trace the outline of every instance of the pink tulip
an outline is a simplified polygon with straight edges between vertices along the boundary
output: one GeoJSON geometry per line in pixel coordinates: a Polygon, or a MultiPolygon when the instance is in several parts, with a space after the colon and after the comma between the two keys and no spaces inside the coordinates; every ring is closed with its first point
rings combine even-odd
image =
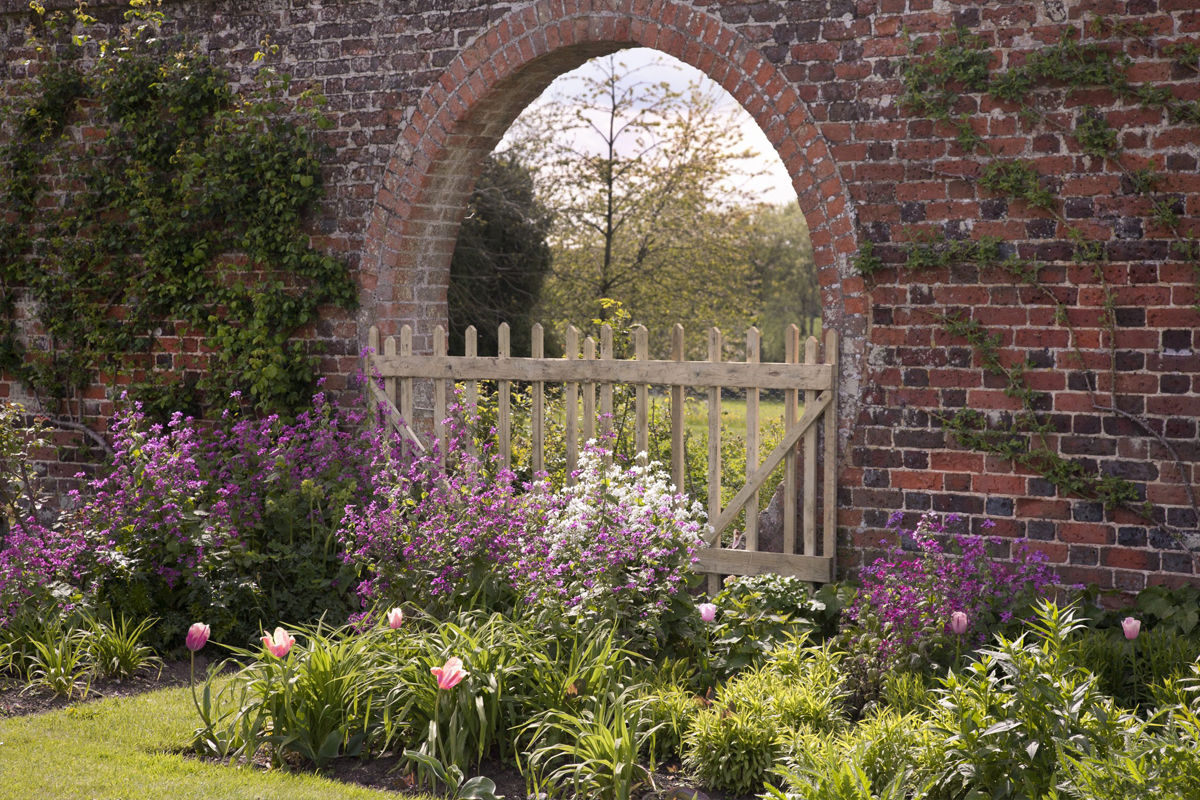
{"type": "Polygon", "coordinates": [[[712,622],[715,618],[717,611],[715,604],[709,603],[702,603],[697,606],[702,621],[706,622],[712,622]]]}
{"type": "Polygon", "coordinates": [[[451,689],[471,673],[464,670],[462,660],[457,657],[450,657],[442,667],[434,667],[429,670],[437,679],[438,688],[445,690],[451,689]]]}
{"type": "Polygon", "coordinates": [[[284,658],[295,643],[295,638],[289,634],[283,627],[277,627],[274,632],[273,636],[263,635],[262,641],[267,650],[274,656],[278,658],[284,658]]]}
{"type": "Polygon", "coordinates": [[[1141,624],[1140,620],[1132,617],[1127,617],[1122,620],[1121,625],[1126,639],[1131,641],[1135,639],[1139,636],[1141,624]]]}
{"type": "Polygon", "coordinates": [[[402,611],[398,606],[388,611],[386,615],[386,622],[390,629],[397,629],[402,625],[404,617],[402,611]]]}
{"type": "Polygon", "coordinates": [[[186,646],[190,651],[195,652],[203,648],[209,639],[210,633],[210,626],[200,622],[196,622],[190,626],[186,636],[185,642],[186,646]]]}
{"type": "Polygon", "coordinates": [[[950,621],[950,627],[953,633],[957,635],[961,635],[965,633],[968,627],[968,617],[966,613],[962,611],[956,611],[951,614],[950,621]]]}

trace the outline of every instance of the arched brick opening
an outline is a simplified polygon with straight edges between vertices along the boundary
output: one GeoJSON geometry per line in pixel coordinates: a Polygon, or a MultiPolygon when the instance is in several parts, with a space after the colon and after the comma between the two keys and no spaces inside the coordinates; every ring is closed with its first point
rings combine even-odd
{"type": "Polygon", "coordinates": [[[794,86],[741,35],[711,15],[670,1],[615,0],[599,11],[587,0],[545,0],[508,14],[467,45],[420,100],[386,168],[368,227],[364,247],[360,335],[373,323],[388,335],[405,323],[414,325],[414,347],[429,350],[433,326],[445,321],[449,266],[461,221],[480,166],[521,111],[555,78],[596,56],[635,46],[655,48],[701,70],[735,97],[761,127],[786,166],[811,232],[815,260],[823,290],[825,325],[842,333],[841,427],[845,436],[857,407],[866,331],[866,293],[848,261],[858,244],[850,196],[829,148],[794,86]]]}

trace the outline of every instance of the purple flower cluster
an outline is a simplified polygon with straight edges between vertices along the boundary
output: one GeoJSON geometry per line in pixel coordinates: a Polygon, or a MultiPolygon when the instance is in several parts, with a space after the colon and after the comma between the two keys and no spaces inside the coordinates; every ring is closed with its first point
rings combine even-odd
{"type": "MultiPolygon", "coordinates": [[[[1022,539],[1012,543],[1012,559],[1003,562],[992,558],[988,551],[991,540],[982,536],[949,535],[945,525],[932,512],[924,514],[913,532],[899,531],[900,515],[895,513],[889,523],[912,548],[896,547],[860,572],[861,589],[845,614],[852,624],[878,636],[879,654],[885,661],[915,650],[927,639],[949,635],[952,616],[958,611],[966,614],[969,633],[982,642],[996,623],[1005,624],[1025,613],[1036,599],[1051,594],[1058,580],[1041,552],[1031,550],[1022,539]],[[952,543],[948,551],[942,540],[952,543]]],[[[946,521],[951,526],[958,520],[952,514],[946,521]]],[[[990,520],[983,523],[985,529],[993,526],[990,520]]]]}
{"type": "Polygon", "coordinates": [[[444,460],[437,447],[423,452],[393,436],[376,450],[364,485],[369,490],[366,502],[346,506],[337,534],[347,560],[367,574],[357,589],[364,607],[387,600],[390,604],[403,600],[422,604],[459,593],[471,595],[488,583],[493,592],[505,576],[508,549],[524,528],[526,510],[512,472],[499,469],[489,447],[476,454],[468,447],[469,433],[452,418],[448,420],[450,436],[444,460]]]}
{"type": "Polygon", "coordinates": [[[404,601],[420,603],[457,594],[495,599],[570,612],[601,607],[647,617],[662,609],[689,577],[704,520],[703,515],[670,490],[660,472],[646,467],[623,469],[611,465],[608,452],[596,445],[587,446],[572,484],[556,491],[545,478],[521,486],[511,471],[499,469],[493,454],[485,447],[477,456],[468,449],[469,433],[453,418],[447,420],[451,434],[444,467],[436,450],[406,459],[396,457],[397,445],[381,450],[373,474],[373,499],[361,508],[347,508],[339,532],[348,558],[368,572],[359,590],[364,605],[404,601]]]}
{"type": "Polygon", "coordinates": [[[133,616],[152,614],[165,617],[170,628],[201,614],[211,618],[223,636],[257,630],[257,615],[286,616],[300,620],[325,608],[336,610],[337,597],[350,594],[354,576],[337,577],[344,570],[333,534],[346,505],[366,502],[371,462],[379,437],[365,425],[362,410],[335,405],[318,393],[310,408],[291,421],[279,418],[239,419],[232,411],[211,422],[175,415],[165,424],[150,424],[137,404],[118,413],[111,428],[115,455],[111,470],[73,494],[76,510],[70,523],[90,539],[96,565],[87,588],[99,600],[133,616]]]}
{"type": "Polygon", "coordinates": [[[79,532],[45,527],[32,517],[14,521],[0,549],[0,625],[7,626],[23,610],[35,613],[51,609],[66,610],[79,597],[75,588],[80,585],[90,563],[88,542],[79,532]]]}

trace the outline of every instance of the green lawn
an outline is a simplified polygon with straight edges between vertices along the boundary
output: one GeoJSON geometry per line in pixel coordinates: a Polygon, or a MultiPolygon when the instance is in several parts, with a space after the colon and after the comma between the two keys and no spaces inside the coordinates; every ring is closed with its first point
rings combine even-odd
{"type": "Polygon", "coordinates": [[[358,800],[396,798],[396,794],[343,784],[318,777],[249,768],[236,768],[195,760],[182,753],[197,722],[188,689],[164,689],[139,696],[77,704],[60,711],[0,720],[0,800],[31,800],[39,798],[62,800],[177,800],[185,798],[267,800],[329,800],[333,798],[358,800]]]}
{"type": "MultiPolygon", "coordinates": [[[[744,437],[746,429],[746,400],[742,398],[721,400],[721,409],[724,428],[740,437],[744,437]]],[[[706,438],[708,430],[708,412],[707,401],[703,399],[692,399],[686,403],[685,422],[687,432],[693,436],[706,438]]],[[[772,422],[777,422],[782,425],[784,402],[780,400],[759,399],[759,433],[765,433],[772,422]]],[[[664,399],[662,409],[663,413],[668,413],[669,406],[664,399]]],[[[803,404],[801,403],[797,415],[803,414],[803,404]]]]}

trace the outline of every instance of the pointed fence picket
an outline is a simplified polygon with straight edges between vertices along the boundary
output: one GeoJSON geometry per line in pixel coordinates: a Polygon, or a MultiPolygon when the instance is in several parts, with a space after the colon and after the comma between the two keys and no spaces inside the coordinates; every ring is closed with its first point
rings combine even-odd
{"type": "Polygon", "coordinates": [[[670,360],[650,360],[646,328],[633,328],[634,358],[614,359],[612,329],[603,325],[598,342],[568,325],[565,337],[565,358],[546,358],[543,326],[533,325],[530,357],[513,357],[509,325],[500,324],[497,357],[478,357],[476,328],[467,328],[463,356],[448,355],[446,329],[436,328],[432,355],[412,353],[412,328],[404,325],[398,338],[381,339],[377,328],[370,329],[366,374],[380,378],[369,383],[383,419],[402,433],[409,447],[427,449],[412,427],[416,381],[432,382],[433,434],[445,447],[447,410],[456,384],[462,384],[463,402],[472,411],[477,407],[480,381],[495,382],[497,393],[497,449],[504,467],[512,464],[512,383],[517,382],[530,386],[530,465],[539,472],[546,464],[546,383],[564,386],[564,454],[568,476],[577,466],[581,442],[612,431],[613,389],[618,384],[634,386],[634,438],[640,454],[649,446],[650,386],[667,388],[671,435],[670,473],[676,486],[684,485],[684,404],[689,390],[706,389],[708,401],[708,443],[709,547],[699,554],[699,567],[710,574],[709,589],[715,592],[719,575],[774,572],[822,583],[834,579],[837,454],[836,386],[838,341],[835,331],[824,333],[824,362],[817,357],[821,346],[813,336],[802,342],[796,325],[787,328],[785,363],[760,362],[761,337],[757,329],[747,330],[745,362],[724,362],[722,333],[713,327],[708,334],[708,361],[684,360],[684,328],[677,324],[671,331],[670,360]],[[746,482],[726,505],[721,502],[721,392],[728,387],[746,389],[746,482]],[[784,466],[782,552],[761,552],[758,510],[760,489],[779,465],[784,466]],[[781,441],[760,462],[759,391],[772,389],[784,392],[784,431],[781,441]],[[722,547],[723,535],[745,511],[745,529],[733,538],[738,547],[722,547]],[[818,523],[817,504],[824,510],[818,523]]]}

